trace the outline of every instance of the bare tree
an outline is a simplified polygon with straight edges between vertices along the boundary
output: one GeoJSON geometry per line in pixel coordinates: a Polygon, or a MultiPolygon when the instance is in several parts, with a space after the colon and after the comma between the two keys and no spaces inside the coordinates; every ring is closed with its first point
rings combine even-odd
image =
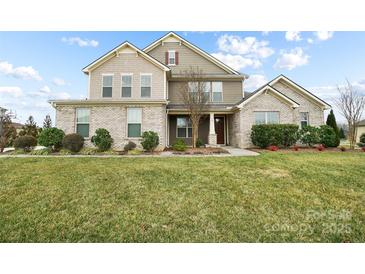
{"type": "Polygon", "coordinates": [[[360,121],[365,105],[365,97],[356,91],[347,79],[347,85],[345,85],[343,89],[338,86],[339,98],[335,98],[335,103],[338,108],[340,112],[345,118],[347,120],[348,128],[348,137],[350,144],[350,149],[354,149],[356,141],[356,124],[360,121]]]}
{"type": "Polygon", "coordinates": [[[209,93],[205,91],[207,87],[204,81],[202,70],[197,67],[195,68],[191,67],[183,72],[185,81],[181,84],[180,93],[181,97],[184,104],[188,109],[191,122],[192,126],[192,145],[194,149],[196,146],[196,142],[198,138],[198,134],[199,124],[203,116],[206,109],[209,98],[209,93]]]}

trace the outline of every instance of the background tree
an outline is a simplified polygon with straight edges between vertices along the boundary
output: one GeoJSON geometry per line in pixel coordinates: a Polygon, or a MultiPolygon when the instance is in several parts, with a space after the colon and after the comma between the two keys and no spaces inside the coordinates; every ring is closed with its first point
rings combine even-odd
{"type": "Polygon", "coordinates": [[[340,138],[339,131],[336,120],[335,116],[332,109],[328,115],[326,123],[329,126],[333,128],[336,134],[336,138],[335,147],[337,147],[340,143],[340,138]]]}
{"type": "Polygon", "coordinates": [[[17,134],[15,127],[12,124],[12,120],[11,120],[13,116],[12,113],[4,111],[0,116],[0,153],[2,153],[3,152],[5,147],[12,146],[12,144],[17,134]]]}
{"type": "Polygon", "coordinates": [[[43,128],[51,128],[52,126],[52,122],[51,118],[49,114],[47,114],[44,120],[43,124],[43,128]]]}
{"type": "Polygon", "coordinates": [[[194,149],[196,146],[196,142],[198,138],[198,134],[199,124],[203,116],[206,109],[209,98],[209,93],[206,92],[206,84],[204,81],[202,70],[197,67],[196,68],[190,67],[190,69],[184,71],[184,78],[189,79],[189,82],[184,82],[181,86],[180,93],[183,103],[187,107],[189,114],[192,126],[192,145],[194,149]]]}
{"type": "Polygon", "coordinates": [[[346,120],[348,125],[348,138],[350,145],[350,149],[354,149],[356,141],[356,124],[360,121],[365,105],[365,97],[356,91],[347,79],[347,84],[342,88],[338,87],[339,97],[335,99],[335,103],[339,110],[346,120]]]}
{"type": "Polygon", "coordinates": [[[22,129],[19,133],[20,137],[21,136],[29,135],[32,136],[36,138],[38,137],[38,130],[36,122],[34,120],[33,116],[29,116],[29,117],[25,124],[22,128],[22,129]]]}
{"type": "Polygon", "coordinates": [[[343,128],[341,127],[339,131],[339,135],[340,139],[346,139],[345,133],[343,128]]]}

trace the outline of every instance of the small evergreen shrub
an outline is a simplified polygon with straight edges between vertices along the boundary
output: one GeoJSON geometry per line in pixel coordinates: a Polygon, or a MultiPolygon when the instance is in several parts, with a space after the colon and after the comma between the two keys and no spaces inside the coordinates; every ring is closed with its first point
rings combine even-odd
{"type": "Polygon", "coordinates": [[[252,126],[251,137],[252,143],[257,146],[261,148],[266,148],[271,145],[272,146],[277,146],[288,147],[296,143],[298,139],[298,125],[290,124],[266,124],[262,125],[256,125],[252,126]]]}
{"type": "Polygon", "coordinates": [[[173,146],[172,145],[173,150],[178,151],[185,151],[187,147],[184,141],[185,140],[179,139],[178,139],[173,146]]]}
{"type": "Polygon", "coordinates": [[[361,141],[359,142],[365,144],[365,133],[363,133],[360,137],[359,141],[361,141]]]}
{"type": "Polygon", "coordinates": [[[65,133],[60,129],[53,127],[55,128],[44,128],[40,133],[38,137],[38,143],[43,146],[51,148],[54,150],[58,150],[62,145],[62,141],[64,137],[65,133]]]}
{"type": "Polygon", "coordinates": [[[339,144],[339,139],[334,129],[330,126],[326,125],[322,125],[319,129],[319,142],[325,146],[326,147],[337,147],[339,144]]]}
{"type": "Polygon", "coordinates": [[[311,126],[306,126],[300,130],[298,134],[300,142],[307,145],[311,147],[314,145],[319,143],[320,142],[319,135],[319,129],[315,127],[311,126]]]}
{"type": "Polygon", "coordinates": [[[149,151],[151,152],[155,150],[159,143],[159,137],[157,133],[152,131],[147,131],[145,132],[144,133],[143,131],[141,144],[144,150],[149,151]]]}
{"type": "Polygon", "coordinates": [[[196,141],[196,147],[199,148],[205,145],[204,144],[204,143],[199,137],[196,141]]]}
{"type": "Polygon", "coordinates": [[[73,134],[69,134],[64,137],[62,142],[63,148],[64,148],[72,152],[79,152],[83,146],[84,144],[84,139],[81,135],[74,133],[73,134]]]}
{"type": "Polygon", "coordinates": [[[137,146],[134,142],[130,141],[124,146],[124,151],[129,151],[136,148],[136,146],[137,146]]]}
{"type": "Polygon", "coordinates": [[[99,151],[105,151],[110,149],[112,145],[113,141],[113,140],[108,130],[107,130],[103,128],[100,128],[95,131],[95,135],[93,137],[92,135],[91,141],[94,145],[98,147],[99,151]]]}
{"type": "Polygon", "coordinates": [[[14,142],[14,148],[17,149],[23,149],[24,152],[28,152],[34,147],[37,145],[37,141],[36,138],[30,135],[23,135],[25,136],[20,136],[15,139],[14,142]]]}

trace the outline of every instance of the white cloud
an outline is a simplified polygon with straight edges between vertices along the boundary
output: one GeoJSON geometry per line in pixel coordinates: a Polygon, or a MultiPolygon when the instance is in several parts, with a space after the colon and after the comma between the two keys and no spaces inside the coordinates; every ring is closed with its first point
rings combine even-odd
{"type": "Polygon", "coordinates": [[[213,56],[229,66],[236,70],[239,70],[243,68],[248,67],[258,68],[263,64],[257,59],[244,57],[241,55],[237,55],[227,54],[219,52],[220,53],[212,53],[212,57],[213,56]]]}
{"type": "Polygon", "coordinates": [[[258,74],[251,74],[248,79],[244,81],[244,90],[252,91],[262,86],[268,82],[268,81],[264,75],[258,74]]]}
{"type": "Polygon", "coordinates": [[[53,77],[52,83],[56,86],[64,86],[66,85],[66,81],[65,80],[61,78],[55,77],[54,79],[53,77]]]}
{"type": "Polygon", "coordinates": [[[15,67],[10,63],[6,61],[0,61],[0,73],[2,73],[5,75],[20,79],[33,79],[39,81],[43,80],[42,79],[38,71],[36,71],[33,67],[29,66],[25,66],[15,67]]]}
{"type": "Polygon", "coordinates": [[[265,36],[270,35],[268,34],[272,31],[262,31],[262,35],[265,36]]]}
{"type": "Polygon", "coordinates": [[[4,86],[6,87],[0,87],[0,98],[2,98],[4,96],[8,96],[18,98],[22,96],[23,94],[22,90],[21,88],[16,86],[8,87],[4,86]]]}
{"type": "Polygon", "coordinates": [[[61,41],[70,45],[72,45],[76,44],[81,47],[97,47],[99,44],[99,42],[95,40],[83,39],[79,37],[63,37],[61,40],[61,41]]]}
{"type": "Polygon", "coordinates": [[[300,37],[300,32],[298,31],[288,31],[285,33],[285,37],[287,41],[298,41],[302,40],[301,35],[300,37]]]}
{"type": "Polygon", "coordinates": [[[285,50],[281,51],[280,55],[275,64],[274,63],[274,68],[286,69],[291,70],[297,67],[302,66],[307,64],[309,60],[309,55],[305,54],[302,48],[298,47],[295,48],[289,51],[285,51],[285,50]]]}
{"type": "Polygon", "coordinates": [[[50,88],[46,85],[47,86],[42,87],[40,90],[41,93],[50,94],[51,92],[50,88]]]}
{"type": "Polygon", "coordinates": [[[316,31],[318,32],[314,32],[314,34],[318,40],[323,41],[327,40],[333,37],[334,32],[332,31],[316,31]]]}
{"type": "Polygon", "coordinates": [[[314,42],[315,41],[311,38],[308,38],[307,41],[309,44],[313,44],[314,42]]]}

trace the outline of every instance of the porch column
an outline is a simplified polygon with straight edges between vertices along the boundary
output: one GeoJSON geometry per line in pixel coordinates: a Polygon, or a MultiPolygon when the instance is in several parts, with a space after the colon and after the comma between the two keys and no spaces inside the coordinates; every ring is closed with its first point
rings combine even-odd
{"type": "Polygon", "coordinates": [[[215,126],[214,113],[210,113],[210,120],[209,129],[208,144],[211,145],[216,145],[217,143],[217,137],[215,129],[215,126]]]}

